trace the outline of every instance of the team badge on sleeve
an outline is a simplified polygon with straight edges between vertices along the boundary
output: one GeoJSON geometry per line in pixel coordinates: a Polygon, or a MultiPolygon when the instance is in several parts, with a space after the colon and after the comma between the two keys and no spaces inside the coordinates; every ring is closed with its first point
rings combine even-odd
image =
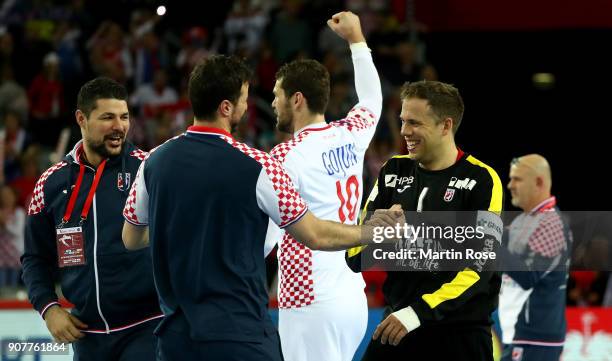
{"type": "Polygon", "coordinates": [[[124,191],[125,189],[129,189],[130,185],[131,175],[130,173],[118,173],[118,175],[117,186],[120,191],[124,191]]]}

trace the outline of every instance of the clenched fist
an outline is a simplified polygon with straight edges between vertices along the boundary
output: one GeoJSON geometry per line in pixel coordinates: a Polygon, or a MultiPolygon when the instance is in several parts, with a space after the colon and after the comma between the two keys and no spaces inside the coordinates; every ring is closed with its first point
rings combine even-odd
{"type": "Polygon", "coordinates": [[[350,11],[345,11],[333,15],[327,22],[328,26],[336,33],[351,44],[366,41],[361,28],[359,17],[350,11]]]}

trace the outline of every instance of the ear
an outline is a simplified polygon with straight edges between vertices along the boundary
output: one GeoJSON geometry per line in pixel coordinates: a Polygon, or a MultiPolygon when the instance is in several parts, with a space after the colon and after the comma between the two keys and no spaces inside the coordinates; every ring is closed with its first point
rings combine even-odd
{"type": "Polygon", "coordinates": [[[87,118],[84,113],[80,110],[77,109],[75,113],[75,117],[78,125],[82,128],[84,127],[86,122],[87,122],[87,118]]]}
{"type": "Polygon", "coordinates": [[[452,133],[453,129],[454,120],[452,118],[448,117],[443,120],[443,135],[448,135],[446,134],[452,133]]]}
{"type": "Polygon", "coordinates": [[[537,176],[536,179],[536,185],[538,188],[542,188],[544,185],[544,181],[543,177],[539,176],[537,176]]]}
{"type": "Polygon", "coordinates": [[[220,116],[225,118],[230,117],[234,106],[228,99],[224,100],[220,103],[218,108],[218,112],[220,116]]]}
{"type": "Polygon", "coordinates": [[[301,92],[297,92],[292,95],[291,104],[292,104],[294,108],[298,108],[302,106],[302,104],[304,104],[306,100],[304,96],[301,92]]]}

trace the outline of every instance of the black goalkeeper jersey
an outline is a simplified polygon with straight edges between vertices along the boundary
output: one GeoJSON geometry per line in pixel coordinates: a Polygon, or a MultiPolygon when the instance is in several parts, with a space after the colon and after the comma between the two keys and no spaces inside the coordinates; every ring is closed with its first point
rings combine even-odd
{"type": "MultiPolygon", "coordinates": [[[[487,234],[497,245],[501,237],[501,222],[500,218],[503,202],[503,186],[495,170],[468,154],[462,154],[455,164],[446,169],[438,171],[429,171],[422,168],[407,156],[396,156],[388,160],[379,173],[378,179],[366,203],[362,217],[362,222],[367,213],[379,209],[388,209],[394,204],[401,204],[404,211],[473,211],[486,217],[489,222],[492,218],[500,231],[487,234]]],[[[438,325],[465,324],[489,325],[491,312],[497,307],[500,279],[499,273],[467,267],[460,271],[453,272],[435,271],[389,271],[383,289],[387,307],[385,315],[411,305],[418,316],[422,327],[438,325]]],[[[364,246],[347,250],[346,262],[355,273],[361,271],[364,246]]]]}

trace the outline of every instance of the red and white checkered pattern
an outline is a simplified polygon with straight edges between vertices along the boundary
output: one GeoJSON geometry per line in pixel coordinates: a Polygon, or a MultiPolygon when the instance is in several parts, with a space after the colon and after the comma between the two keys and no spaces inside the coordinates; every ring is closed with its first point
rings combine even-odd
{"type": "Polygon", "coordinates": [[[285,142],[280,143],[271,150],[270,154],[281,163],[284,163],[286,157],[290,150],[294,148],[298,144],[302,142],[310,132],[308,131],[304,131],[300,133],[299,132],[298,136],[292,139],[285,142]]]}
{"type": "Polygon", "coordinates": [[[331,125],[338,127],[346,127],[349,131],[358,130],[362,130],[367,129],[371,127],[375,127],[377,123],[377,120],[375,115],[365,107],[354,107],[348,114],[346,118],[344,119],[332,122],[331,125]]]}
{"type": "MultiPolygon", "coordinates": [[[[125,218],[131,223],[144,225],[138,218],[136,211],[136,198],[138,186],[140,179],[142,179],[141,172],[144,168],[143,163],[139,168],[138,172],[132,184],[129,195],[127,199],[123,210],[123,214],[125,218]]],[[[150,155],[165,144],[178,138],[185,135],[184,133],[173,137],[167,140],[163,143],[154,148],[149,152],[147,152],[137,149],[131,152],[130,155],[136,157],[142,161],[146,161],[150,155]]]]}
{"type": "Polygon", "coordinates": [[[128,197],[125,204],[123,212],[124,217],[129,221],[135,224],[142,224],[138,219],[135,208],[136,199],[137,181],[139,177],[137,175],[132,186],[128,197]]]}
{"type": "Polygon", "coordinates": [[[546,257],[554,257],[567,247],[567,241],[564,234],[563,224],[559,214],[554,209],[550,209],[542,214],[538,228],[534,231],[529,240],[529,245],[531,250],[546,257]]]}
{"type": "MultiPolygon", "coordinates": [[[[297,241],[287,233],[285,233],[279,245],[278,255],[279,269],[279,292],[278,299],[280,308],[297,308],[309,305],[314,302],[314,283],[312,266],[313,264],[312,251],[308,248],[297,241]]],[[[280,162],[284,162],[288,153],[306,138],[311,133],[308,131],[303,131],[296,137],[288,141],[279,144],[273,148],[270,154],[280,162]]]]}
{"type": "Polygon", "coordinates": [[[57,163],[48,169],[41,175],[36,184],[33,191],[32,198],[30,204],[28,208],[28,215],[33,215],[37,214],[43,210],[45,204],[44,201],[44,190],[43,192],[44,185],[49,176],[58,170],[67,165],[67,163],[62,161],[62,162],[57,163]]]}
{"type": "Polygon", "coordinates": [[[274,190],[277,194],[279,211],[281,222],[280,227],[283,227],[300,217],[307,209],[305,202],[295,190],[292,182],[290,178],[286,173],[280,163],[270,155],[262,151],[252,148],[245,144],[236,141],[232,138],[225,136],[220,137],[240,151],[255,160],[263,166],[273,185],[274,190]]]}
{"type": "Polygon", "coordinates": [[[279,246],[278,257],[279,267],[279,292],[278,299],[280,308],[298,308],[312,304],[315,300],[313,275],[313,264],[312,251],[297,241],[286,232],[279,246]]]}
{"type": "Polygon", "coordinates": [[[149,153],[140,149],[136,149],[131,152],[130,151],[130,156],[134,157],[142,161],[143,160],[147,157],[148,154],[149,153]]]}

